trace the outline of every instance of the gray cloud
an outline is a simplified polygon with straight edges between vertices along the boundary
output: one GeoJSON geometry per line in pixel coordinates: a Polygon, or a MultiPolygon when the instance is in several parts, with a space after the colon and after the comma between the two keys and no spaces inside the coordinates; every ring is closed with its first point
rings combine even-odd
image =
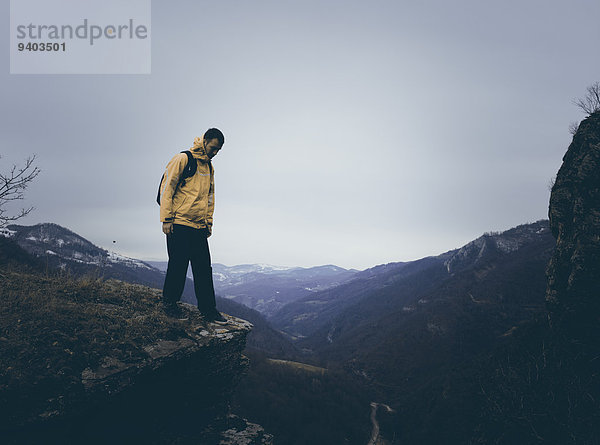
{"type": "Polygon", "coordinates": [[[409,3],[385,1],[261,2],[152,2],[152,75],[10,75],[6,52],[1,78],[2,83],[0,168],[36,152],[43,172],[27,192],[27,203],[38,208],[22,223],[55,222],[66,226],[104,247],[142,258],[165,258],[166,254],[154,197],[161,172],[172,155],[186,148],[210,125],[222,128],[228,142],[215,160],[216,180],[215,230],[211,242],[214,261],[226,263],[261,262],[302,266],[329,263],[361,268],[384,262],[408,260],[454,248],[488,230],[498,230],[546,217],[549,181],[556,172],[569,142],[568,123],[583,117],[571,103],[600,74],[600,60],[596,55],[600,32],[594,20],[600,14],[600,4],[583,1],[482,2],[473,1],[409,3]]]}

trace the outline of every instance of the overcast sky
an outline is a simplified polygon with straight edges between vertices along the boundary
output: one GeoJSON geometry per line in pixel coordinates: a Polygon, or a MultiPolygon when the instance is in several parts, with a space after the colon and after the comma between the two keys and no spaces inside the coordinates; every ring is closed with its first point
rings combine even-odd
{"type": "MultiPolygon", "coordinates": [[[[600,79],[600,3],[596,0],[420,1],[247,1],[152,1],[152,75],[10,75],[7,32],[2,33],[0,168],[2,172],[34,153],[42,172],[28,190],[25,204],[37,209],[19,224],[60,223],[100,246],[137,259],[167,259],[155,195],[163,169],[173,155],[187,148],[209,127],[216,126],[225,133],[226,145],[214,160],[216,187],[214,231],[210,241],[213,261],[227,264],[260,263],[294,266],[331,264],[362,269],[386,262],[411,260],[457,248],[487,231],[503,230],[547,217],[548,184],[557,171],[571,138],[568,125],[585,117],[571,102],[585,93],[585,87],[600,79]]],[[[2,18],[8,28],[9,0],[2,0],[2,18]]]]}

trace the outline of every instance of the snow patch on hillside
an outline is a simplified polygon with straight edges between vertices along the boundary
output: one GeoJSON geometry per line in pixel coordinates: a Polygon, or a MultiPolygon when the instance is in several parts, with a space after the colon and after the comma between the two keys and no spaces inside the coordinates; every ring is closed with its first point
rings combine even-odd
{"type": "Polygon", "coordinates": [[[135,259],[131,258],[118,254],[114,252],[108,251],[107,256],[108,261],[112,263],[123,264],[130,266],[141,268],[144,268],[149,270],[153,270],[153,268],[140,260],[135,259]]]}
{"type": "Polygon", "coordinates": [[[221,273],[213,271],[213,280],[220,281],[225,281],[227,280],[227,276],[221,273]]]}
{"type": "Polygon", "coordinates": [[[13,237],[17,232],[13,230],[11,230],[7,228],[0,228],[0,235],[5,237],[8,238],[13,237]]]}

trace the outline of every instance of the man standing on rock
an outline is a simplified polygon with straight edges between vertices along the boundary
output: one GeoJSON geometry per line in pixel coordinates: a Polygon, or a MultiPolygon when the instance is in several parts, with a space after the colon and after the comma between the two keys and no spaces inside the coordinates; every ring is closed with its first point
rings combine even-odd
{"type": "Polygon", "coordinates": [[[176,318],[186,318],[177,304],[183,292],[189,263],[191,262],[198,308],[207,320],[217,322],[226,322],[225,318],[217,311],[212,276],[211,258],[207,239],[212,231],[214,204],[214,172],[211,160],[224,145],[224,134],[219,130],[211,127],[202,138],[197,137],[189,151],[180,153],[173,157],[167,166],[159,188],[160,217],[162,229],[166,236],[169,261],[163,289],[163,306],[166,314],[176,318]]]}

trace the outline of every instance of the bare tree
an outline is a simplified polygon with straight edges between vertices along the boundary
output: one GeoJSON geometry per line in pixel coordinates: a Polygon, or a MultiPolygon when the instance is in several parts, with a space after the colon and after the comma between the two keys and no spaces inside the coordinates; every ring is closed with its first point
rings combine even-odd
{"type": "Polygon", "coordinates": [[[13,166],[8,174],[0,173],[0,227],[4,227],[9,223],[25,216],[31,212],[34,208],[33,207],[21,209],[16,215],[9,215],[5,207],[9,202],[24,199],[24,191],[32,180],[40,173],[40,169],[34,165],[35,155],[27,158],[23,167],[13,166]]]}
{"type": "Polygon", "coordinates": [[[590,115],[597,111],[600,111],[600,82],[596,82],[587,88],[585,97],[573,101],[573,103],[589,115],[590,115]]]}

